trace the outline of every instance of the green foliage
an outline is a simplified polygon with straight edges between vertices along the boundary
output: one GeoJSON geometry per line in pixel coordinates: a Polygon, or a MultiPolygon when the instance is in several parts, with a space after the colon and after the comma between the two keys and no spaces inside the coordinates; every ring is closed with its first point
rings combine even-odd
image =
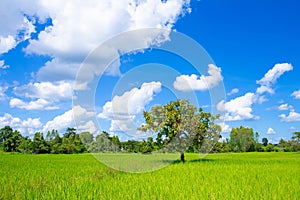
{"type": "Polygon", "coordinates": [[[266,147],[265,149],[267,152],[271,152],[275,151],[275,149],[274,145],[269,143],[266,147]]]}
{"type": "Polygon", "coordinates": [[[7,152],[17,152],[18,150],[18,148],[22,140],[22,135],[17,131],[12,131],[12,129],[5,127],[2,130],[4,134],[3,135],[3,150],[7,152]]]}
{"type": "Polygon", "coordinates": [[[84,144],[88,144],[92,143],[94,138],[92,134],[89,132],[83,132],[81,133],[80,134],[80,138],[84,144]]]}
{"type": "Polygon", "coordinates": [[[245,152],[254,151],[255,143],[256,143],[254,135],[253,130],[252,128],[248,128],[241,126],[238,128],[234,128],[231,130],[230,137],[230,141],[231,147],[234,152],[245,152]]]}
{"type": "Polygon", "coordinates": [[[203,112],[201,108],[197,108],[189,103],[190,102],[186,100],[182,100],[178,99],[177,101],[172,101],[165,105],[160,105],[152,107],[150,112],[144,112],[144,116],[146,124],[139,128],[140,130],[145,131],[155,132],[157,134],[156,141],[158,147],[164,147],[169,146],[167,147],[183,154],[191,145],[194,150],[199,150],[203,143],[204,139],[209,139],[209,141],[216,141],[220,138],[221,127],[213,123],[219,116],[213,116],[211,113],[203,112]]]}
{"type": "Polygon", "coordinates": [[[268,139],[266,138],[262,138],[262,142],[263,146],[267,146],[268,142],[268,139]]]}

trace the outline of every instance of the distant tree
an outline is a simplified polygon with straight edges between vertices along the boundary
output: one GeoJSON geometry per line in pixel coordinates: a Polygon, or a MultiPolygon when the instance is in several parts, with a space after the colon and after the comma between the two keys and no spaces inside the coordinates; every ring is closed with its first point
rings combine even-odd
{"type": "Polygon", "coordinates": [[[15,130],[16,131],[6,133],[4,142],[3,143],[3,150],[7,152],[17,152],[18,150],[18,148],[22,140],[22,136],[19,131],[15,130]]]}
{"type": "Polygon", "coordinates": [[[27,154],[27,153],[31,153],[32,151],[32,143],[31,139],[27,136],[28,137],[24,137],[22,138],[20,143],[18,147],[17,146],[17,151],[20,152],[27,154]]]}
{"type": "Polygon", "coordinates": [[[46,140],[49,141],[54,140],[54,138],[58,135],[59,135],[58,131],[54,129],[52,129],[52,130],[47,132],[46,136],[46,140]]]}
{"type": "Polygon", "coordinates": [[[73,140],[76,149],[74,153],[82,153],[86,151],[85,145],[84,144],[80,138],[80,135],[79,134],[75,134],[74,142],[73,140]]]}
{"type": "Polygon", "coordinates": [[[17,149],[21,141],[22,137],[22,136],[19,132],[15,130],[15,132],[10,126],[6,126],[0,129],[0,149],[7,152],[14,152],[19,150],[17,149]]]}
{"type": "Polygon", "coordinates": [[[141,126],[138,130],[154,132],[158,135],[156,140],[159,147],[166,147],[171,145],[174,150],[180,153],[180,158],[183,163],[185,161],[184,152],[188,149],[189,145],[194,145],[199,149],[203,143],[205,138],[209,138],[209,140],[218,140],[220,135],[221,127],[213,123],[219,116],[213,116],[212,114],[204,112],[201,108],[197,108],[189,103],[189,101],[185,100],[172,101],[165,105],[160,105],[152,107],[149,112],[144,111],[144,116],[146,124],[141,126]]]}
{"type": "Polygon", "coordinates": [[[145,141],[144,139],[143,141],[141,145],[142,145],[141,148],[141,152],[144,153],[150,153],[155,149],[155,145],[152,137],[147,137],[149,138],[145,141]]]}
{"type": "Polygon", "coordinates": [[[230,141],[233,151],[244,152],[253,151],[254,149],[255,144],[255,140],[252,128],[248,128],[241,126],[238,128],[232,128],[230,135],[230,141]]]}
{"type": "Polygon", "coordinates": [[[32,152],[37,154],[42,153],[50,153],[50,147],[49,145],[44,138],[42,133],[38,132],[36,132],[33,139],[32,144],[32,152]]]}
{"type": "Polygon", "coordinates": [[[263,146],[267,146],[268,142],[268,139],[266,138],[262,138],[262,142],[263,146]]]}
{"type": "Polygon", "coordinates": [[[7,139],[12,136],[13,130],[10,126],[6,126],[0,129],[0,143],[2,143],[7,139]]]}
{"type": "Polygon", "coordinates": [[[269,152],[271,152],[275,151],[275,146],[273,144],[269,143],[266,147],[266,151],[269,152]]]}
{"type": "Polygon", "coordinates": [[[54,131],[54,130],[51,131],[54,133],[55,136],[52,140],[51,138],[49,142],[50,146],[52,155],[53,154],[57,154],[62,153],[61,151],[62,139],[59,135],[57,130],[54,131]]]}
{"type": "Polygon", "coordinates": [[[299,144],[300,144],[300,132],[294,132],[292,138],[292,140],[299,144]]]}
{"type": "Polygon", "coordinates": [[[115,136],[109,137],[109,139],[112,143],[112,147],[114,152],[120,151],[120,141],[118,135],[113,135],[115,136]]]}
{"type": "Polygon", "coordinates": [[[93,142],[94,136],[89,132],[81,132],[80,134],[80,138],[84,144],[89,144],[93,142]]]}
{"type": "Polygon", "coordinates": [[[76,128],[72,128],[68,127],[64,135],[65,138],[68,138],[73,137],[74,138],[76,134],[77,133],[76,128]]]}
{"type": "Polygon", "coordinates": [[[229,152],[230,150],[228,144],[224,141],[222,142],[217,142],[213,147],[212,152],[215,153],[222,153],[229,152]]]}

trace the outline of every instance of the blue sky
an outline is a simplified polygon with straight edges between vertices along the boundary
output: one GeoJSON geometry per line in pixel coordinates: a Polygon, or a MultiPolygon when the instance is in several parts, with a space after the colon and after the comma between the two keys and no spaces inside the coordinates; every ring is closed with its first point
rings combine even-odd
{"type": "MultiPolygon", "coordinates": [[[[229,137],[230,129],[241,125],[251,127],[260,134],[260,138],[266,137],[272,142],[278,142],[279,138],[290,139],[293,131],[300,131],[300,59],[299,54],[300,38],[299,14],[300,3],[295,0],[260,1],[216,0],[189,1],[179,0],[160,1],[156,0],[135,1],[131,0],[117,1],[103,1],[91,0],[87,2],[77,1],[19,1],[3,0],[0,6],[1,17],[0,26],[0,127],[8,125],[21,131],[23,135],[32,135],[37,131],[45,132],[54,128],[63,133],[67,127],[76,126],[80,131],[88,130],[96,134],[103,130],[119,135],[124,139],[132,137],[146,137],[141,133],[136,133],[135,129],[143,123],[142,111],[150,109],[154,105],[166,103],[177,98],[185,98],[209,111],[222,112],[223,137],[229,137]],[[162,51],[163,46],[175,41],[173,35],[182,33],[191,38],[208,52],[195,61],[200,66],[193,66],[183,55],[179,56],[167,51],[162,51]],[[117,50],[109,50],[100,56],[103,62],[112,61],[106,69],[99,60],[88,59],[98,48],[100,53],[107,41],[115,42],[118,35],[126,31],[139,30],[145,28],[163,28],[163,32],[137,32],[137,37],[129,37],[124,46],[122,41],[116,44],[122,46],[117,50]],[[224,100],[217,98],[218,102],[211,102],[212,95],[216,95],[215,90],[220,95],[224,94],[224,100]],[[140,49],[125,53],[129,49],[136,48],[140,49]],[[104,60],[112,57],[115,60],[104,60]]],[[[190,54],[195,53],[194,59],[198,57],[192,48],[190,54]]]]}

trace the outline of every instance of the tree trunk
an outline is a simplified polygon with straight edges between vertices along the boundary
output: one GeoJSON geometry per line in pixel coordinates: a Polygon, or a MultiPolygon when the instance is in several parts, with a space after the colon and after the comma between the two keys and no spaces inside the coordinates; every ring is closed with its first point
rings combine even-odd
{"type": "Polygon", "coordinates": [[[183,153],[182,151],[180,156],[182,163],[186,162],[185,161],[184,151],[183,153]]]}

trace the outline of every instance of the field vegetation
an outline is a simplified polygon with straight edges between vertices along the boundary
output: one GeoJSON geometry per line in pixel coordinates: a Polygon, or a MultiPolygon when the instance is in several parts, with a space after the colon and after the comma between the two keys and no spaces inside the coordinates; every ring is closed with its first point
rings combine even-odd
{"type": "MultiPolygon", "coordinates": [[[[112,169],[99,162],[90,154],[61,154],[57,155],[49,154],[33,155],[5,153],[0,153],[0,199],[300,199],[300,185],[299,181],[300,173],[300,153],[272,152],[270,153],[232,153],[210,154],[200,159],[198,154],[187,153],[185,163],[176,161],[162,169],[146,173],[126,173],[112,169]]],[[[146,157],[150,155],[140,155],[146,157]]]]}

